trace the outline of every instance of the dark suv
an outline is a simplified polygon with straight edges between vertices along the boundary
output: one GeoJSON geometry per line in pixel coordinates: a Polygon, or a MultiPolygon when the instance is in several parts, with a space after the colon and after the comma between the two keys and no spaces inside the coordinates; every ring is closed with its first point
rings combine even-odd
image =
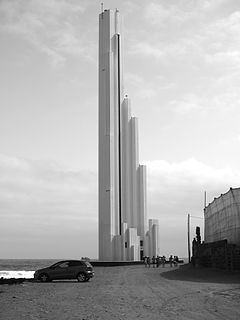
{"type": "Polygon", "coordinates": [[[88,261],[78,260],[64,260],[66,261],[61,261],[56,263],[49,267],[42,269],[37,270],[34,274],[34,279],[43,282],[52,281],[50,280],[71,279],[76,279],[80,282],[85,282],[87,281],[94,276],[94,274],[92,266],[88,261]]]}

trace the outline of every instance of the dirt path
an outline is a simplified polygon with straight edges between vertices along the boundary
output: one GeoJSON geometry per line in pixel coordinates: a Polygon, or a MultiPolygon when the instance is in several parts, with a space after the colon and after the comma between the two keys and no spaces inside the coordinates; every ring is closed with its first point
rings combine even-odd
{"type": "Polygon", "coordinates": [[[72,320],[95,319],[111,320],[118,319],[160,319],[177,320],[186,319],[193,320],[198,319],[217,320],[222,319],[226,320],[231,319],[235,320],[240,319],[240,275],[225,275],[224,273],[205,270],[190,270],[183,267],[179,270],[174,270],[169,267],[156,269],[152,268],[148,269],[143,266],[126,266],[124,267],[95,267],[95,279],[87,283],[79,283],[72,281],[55,282],[43,284],[26,282],[20,285],[1,285],[0,290],[0,319],[6,320],[51,319],[59,320],[64,319],[72,320]]]}

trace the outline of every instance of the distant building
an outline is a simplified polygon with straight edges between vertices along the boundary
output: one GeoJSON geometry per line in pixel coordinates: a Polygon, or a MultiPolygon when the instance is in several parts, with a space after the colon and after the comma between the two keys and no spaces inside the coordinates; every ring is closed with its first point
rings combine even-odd
{"type": "Polygon", "coordinates": [[[216,198],[204,209],[205,223],[205,232],[204,241],[205,243],[218,241],[221,240],[227,240],[228,244],[233,244],[240,245],[240,188],[231,188],[228,192],[216,198]]]}
{"type": "Polygon", "coordinates": [[[159,225],[157,220],[149,220],[149,227],[147,223],[146,202],[146,166],[139,165],[138,138],[138,119],[131,116],[130,100],[125,94],[123,84],[122,65],[121,28],[119,11],[104,10],[99,16],[99,259],[107,261],[126,260],[139,260],[145,255],[157,255],[159,251],[159,225]]]}

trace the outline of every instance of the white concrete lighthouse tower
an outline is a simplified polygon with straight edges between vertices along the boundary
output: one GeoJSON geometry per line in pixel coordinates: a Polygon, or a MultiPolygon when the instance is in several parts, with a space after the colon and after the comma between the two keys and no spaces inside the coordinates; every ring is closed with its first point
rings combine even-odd
{"type": "Polygon", "coordinates": [[[158,255],[158,238],[159,228],[157,220],[152,220],[147,231],[146,207],[146,166],[139,165],[138,154],[138,123],[137,118],[131,117],[130,102],[124,95],[123,88],[120,21],[119,11],[106,10],[99,15],[99,259],[107,261],[122,260],[139,260],[144,255],[158,255]]]}

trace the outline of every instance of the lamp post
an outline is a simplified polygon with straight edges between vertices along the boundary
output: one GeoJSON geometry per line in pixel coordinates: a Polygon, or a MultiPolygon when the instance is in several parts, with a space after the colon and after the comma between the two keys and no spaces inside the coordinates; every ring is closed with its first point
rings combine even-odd
{"type": "Polygon", "coordinates": [[[190,264],[191,260],[190,247],[190,214],[188,214],[187,225],[188,239],[188,261],[190,264]]]}

